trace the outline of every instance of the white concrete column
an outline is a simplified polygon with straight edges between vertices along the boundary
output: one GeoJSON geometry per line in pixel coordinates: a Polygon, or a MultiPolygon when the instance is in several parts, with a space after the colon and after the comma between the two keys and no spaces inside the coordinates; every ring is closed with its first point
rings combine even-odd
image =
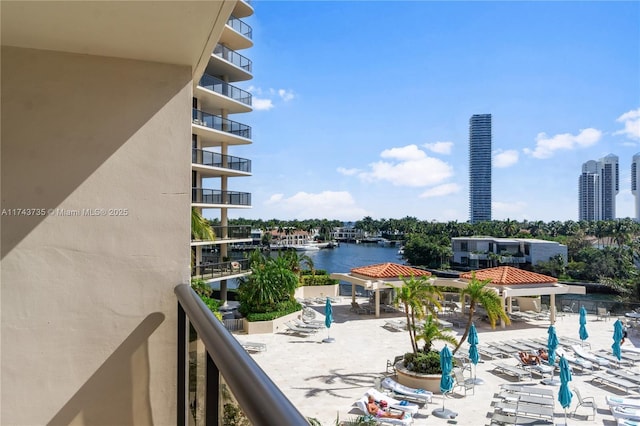
{"type": "Polygon", "coordinates": [[[555,294],[551,294],[550,297],[550,308],[549,306],[550,312],[550,321],[552,325],[555,324],[556,320],[556,307],[555,294]]]}
{"type": "Polygon", "coordinates": [[[380,291],[378,287],[376,285],[375,294],[375,317],[378,318],[380,317],[380,291]]]}

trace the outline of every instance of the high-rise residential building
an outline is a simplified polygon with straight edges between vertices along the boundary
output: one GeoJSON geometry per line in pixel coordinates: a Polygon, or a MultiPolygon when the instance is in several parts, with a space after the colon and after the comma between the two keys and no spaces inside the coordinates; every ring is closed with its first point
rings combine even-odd
{"type": "Polygon", "coordinates": [[[631,191],[634,196],[635,200],[635,220],[640,222],[640,153],[638,153],[633,156],[632,160],[631,169],[631,191]]]}
{"type": "Polygon", "coordinates": [[[492,118],[491,114],[475,114],[470,118],[469,125],[469,204],[470,222],[474,223],[491,220],[492,184],[492,165],[491,161],[492,139],[492,118]]]}
{"type": "Polygon", "coordinates": [[[619,191],[619,164],[617,155],[610,154],[605,157],[598,160],[589,160],[582,165],[582,172],[579,178],[579,220],[593,221],[604,220],[612,220],[616,218],[616,211],[615,198],[619,191]]]}
{"type": "MultiPolygon", "coordinates": [[[[251,238],[241,230],[226,228],[226,209],[250,207],[250,194],[232,191],[231,177],[250,175],[250,161],[230,155],[233,146],[251,143],[251,128],[229,116],[251,110],[250,95],[231,83],[251,78],[251,62],[235,50],[251,46],[251,28],[240,19],[253,14],[253,7],[246,1],[34,2],[3,0],[0,4],[2,157],[0,170],[2,183],[1,248],[1,305],[2,383],[0,423],[8,425],[77,424],[217,424],[222,415],[223,399],[235,395],[239,404],[261,404],[279,391],[191,289],[188,282],[194,273],[208,280],[226,278],[243,273],[247,265],[231,260],[225,244],[251,238]],[[220,211],[215,242],[189,241],[192,207],[220,211]],[[192,271],[192,254],[203,256],[200,247],[213,244],[217,257],[202,271],[200,258],[192,271]]],[[[263,407],[242,410],[255,418],[267,411],[287,409],[283,424],[303,424],[302,415],[290,422],[291,404],[283,395],[263,407]]]]}

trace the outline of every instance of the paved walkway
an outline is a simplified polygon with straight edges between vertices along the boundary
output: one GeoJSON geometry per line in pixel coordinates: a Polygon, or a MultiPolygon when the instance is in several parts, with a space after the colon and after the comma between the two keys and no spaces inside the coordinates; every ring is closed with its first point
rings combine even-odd
{"type": "MultiPolygon", "coordinates": [[[[335,425],[337,417],[341,420],[354,419],[360,414],[353,404],[360,397],[373,385],[376,378],[384,376],[387,360],[411,350],[408,333],[395,331],[385,327],[385,321],[394,317],[403,319],[403,314],[386,313],[377,319],[370,315],[358,315],[349,311],[350,299],[344,298],[342,302],[333,305],[334,323],[329,330],[323,329],[309,337],[298,337],[280,333],[244,336],[238,338],[266,344],[268,351],[256,353],[252,356],[304,415],[318,419],[324,426],[335,425]],[[335,339],[335,343],[322,343],[328,334],[335,339]]],[[[414,425],[437,424],[481,425],[490,423],[488,418],[493,411],[492,401],[501,384],[513,383],[515,379],[492,373],[494,361],[485,359],[477,367],[477,376],[485,380],[485,384],[475,388],[475,394],[465,396],[463,390],[444,401],[445,407],[459,413],[456,420],[439,419],[431,414],[434,409],[443,405],[443,397],[435,395],[432,403],[422,408],[414,418],[414,425]]],[[[586,421],[580,416],[569,420],[569,424],[591,424],[614,425],[614,420],[603,398],[608,394],[624,395],[624,391],[599,387],[590,382],[591,375],[574,371],[572,385],[578,387],[583,396],[595,396],[598,410],[595,420],[586,421]]],[[[504,328],[491,329],[487,322],[476,323],[481,343],[520,338],[547,337],[548,321],[517,322],[504,328]]],[[[614,319],[596,322],[596,315],[589,315],[587,328],[592,349],[611,349],[614,319]]],[[[559,336],[578,338],[578,314],[568,314],[557,319],[556,328],[559,336]]],[[[557,399],[558,386],[546,386],[556,392],[555,424],[564,424],[564,413],[557,399]]],[[[640,336],[631,333],[623,348],[640,347],[640,336]]],[[[323,318],[324,305],[313,306],[319,319],[323,318]]],[[[541,385],[535,375],[526,383],[541,385]]],[[[459,339],[464,330],[454,328],[453,332],[459,339]]],[[[590,409],[580,408],[578,414],[591,413],[590,409]]],[[[503,362],[516,365],[516,359],[504,359],[503,362]]],[[[577,399],[574,395],[570,412],[576,407],[577,399]]],[[[632,368],[640,373],[640,364],[632,368]]],[[[442,342],[435,342],[438,348],[442,348],[442,342]]]]}

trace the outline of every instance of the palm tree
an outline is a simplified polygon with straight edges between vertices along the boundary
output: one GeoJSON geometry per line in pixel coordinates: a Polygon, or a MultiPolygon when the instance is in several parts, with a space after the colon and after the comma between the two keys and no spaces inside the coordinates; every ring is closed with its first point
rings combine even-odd
{"type": "Polygon", "coordinates": [[[426,276],[421,276],[416,278],[412,275],[410,278],[400,277],[403,282],[403,286],[396,289],[396,296],[394,300],[394,305],[403,304],[412,348],[414,353],[418,353],[416,330],[417,331],[416,320],[421,320],[425,315],[425,306],[432,315],[437,316],[436,310],[441,308],[439,301],[442,297],[442,293],[431,282],[426,276]]]}
{"type": "Polygon", "coordinates": [[[492,328],[495,328],[498,319],[503,320],[507,325],[510,324],[510,320],[505,311],[500,297],[496,292],[491,289],[486,288],[486,285],[491,282],[491,279],[482,280],[478,280],[473,271],[471,280],[465,288],[460,291],[460,300],[464,301],[465,296],[469,297],[469,304],[468,319],[465,331],[453,352],[455,354],[466,340],[473,321],[473,316],[475,312],[477,304],[482,304],[486,312],[492,328]]]}
{"type": "Polygon", "coordinates": [[[212,229],[207,219],[205,219],[195,207],[192,207],[191,212],[191,229],[192,239],[197,240],[215,240],[215,234],[212,229]]]}
{"type": "Polygon", "coordinates": [[[428,315],[425,321],[424,326],[416,337],[417,340],[424,340],[425,344],[423,350],[423,352],[427,353],[431,351],[433,341],[444,341],[454,346],[458,344],[457,338],[440,328],[440,325],[432,315],[428,315]]]}
{"type": "Polygon", "coordinates": [[[289,268],[287,261],[282,257],[273,258],[255,255],[251,264],[251,274],[243,277],[239,279],[240,283],[238,290],[238,295],[241,302],[241,311],[245,314],[249,312],[269,312],[277,309],[278,303],[285,302],[293,299],[293,295],[298,285],[298,278],[289,268]]]}

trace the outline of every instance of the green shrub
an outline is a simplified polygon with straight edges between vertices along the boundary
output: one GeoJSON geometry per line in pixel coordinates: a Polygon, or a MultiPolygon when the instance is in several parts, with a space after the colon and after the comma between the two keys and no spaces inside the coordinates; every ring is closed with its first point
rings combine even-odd
{"type": "Polygon", "coordinates": [[[423,352],[421,351],[417,353],[410,352],[405,354],[404,359],[404,366],[410,371],[422,374],[440,374],[443,372],[440,368],[440,353],[436,351],[423,352]]]}
{"type": "Polygon", "coordinates": [[[314,275],[316,276],[308,275],[303,275],[301,278],[301,286],[310,286],[333,285],[337,285],[339,282],[339,280],[330,278],[328,275],[314,275]]]}
{"type": "Polygon", "coordinates": [[[302,309],[302,307],[297,301],[293,300],[294,301],[282,302],[277,304],[277,310],[272,311],[268,312],[256,313],[250,313],[246,314],[246,319],[251,322],[258,321],[269,321],[298,311],[302,309]]]}
{"type": "Polygon", "coordinates": [[[301,271],[301,275],[305,276],[309,275],[310,276],[315,274],[316,275],[329,275],[327,271],[326,270],[318,269],[312,270],[314,271],[307,269],[301,271]]]}

